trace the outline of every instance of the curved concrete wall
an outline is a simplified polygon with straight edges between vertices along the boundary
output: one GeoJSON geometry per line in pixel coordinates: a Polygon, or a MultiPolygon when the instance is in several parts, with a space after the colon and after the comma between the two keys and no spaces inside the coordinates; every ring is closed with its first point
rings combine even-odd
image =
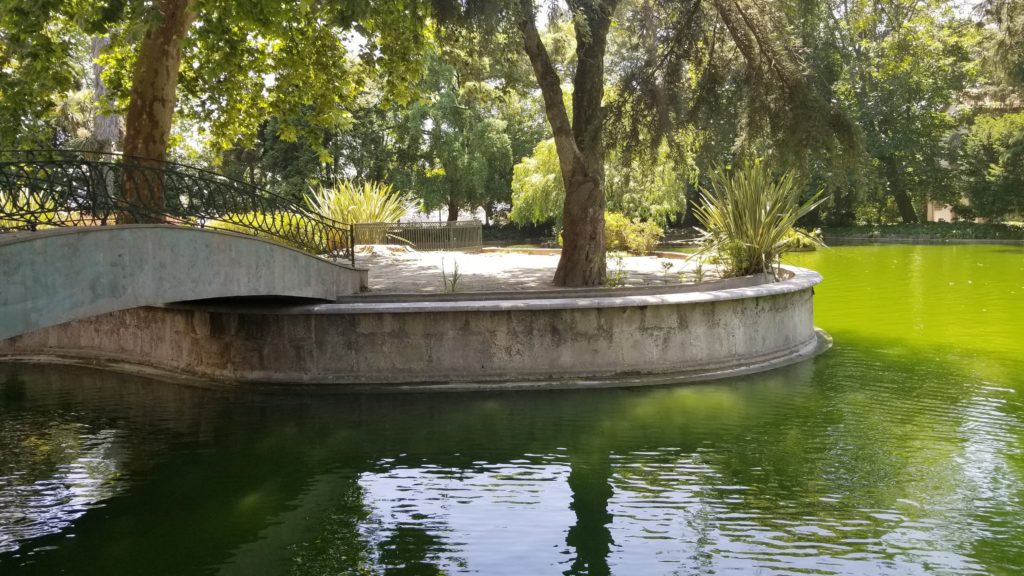
{"type": "Polygon", "coordinates": [[[67,228],[0,235],[0,339],[74,320],[125,309],[198,299],[246,296],[283,296],[335,300],[338,296],[357,293],[366,282],[366,272],[341,266],[294,249],[253,237],[234,233],[166,225],[121,225],[107,227],[67,228]]]}
{"type": "Polygon", "coordinates": [[[268,383],[336,384],[350,389],[383,384],[398,388],[429,385],[444,388],[623,385],[659,382],[646,376],[667,374],[666,381],[717,377],[760,370],[803,359],[822,349],[822,339],[813,326],[813,286],[822,280],[816,272],[793,268],[794,276],[782,282],[714,291],[648,295],[520,300],[325,304],[256,311],[186,307],[125,310],[0,342],[0,355],[11,357],[56,356],[109,363],[141,365],[207,379],[268,383]]]}

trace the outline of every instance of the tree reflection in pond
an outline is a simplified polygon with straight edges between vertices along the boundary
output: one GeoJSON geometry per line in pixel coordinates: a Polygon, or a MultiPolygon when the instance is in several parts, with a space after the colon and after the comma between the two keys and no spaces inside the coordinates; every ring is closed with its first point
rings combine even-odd
{"type": "MultiPolygon", "coordinates": [[[[119,487],[118,434],[115,430],[87,425],[67,419],[67,415],[57,412],[40,414],[0,410],[0,535],[0,553],[17,551],[18,542],[64,531],[78,518],[116,493],[119,487]]],[[[9,381],[3,386],[5,405],[10,406],[25,394],[23,382],[9,381]]]]}

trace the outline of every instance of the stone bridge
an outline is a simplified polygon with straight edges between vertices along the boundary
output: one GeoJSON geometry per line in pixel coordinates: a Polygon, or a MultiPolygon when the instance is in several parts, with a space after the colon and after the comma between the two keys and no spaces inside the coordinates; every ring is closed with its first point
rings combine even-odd
{"type": "Polygon", "coordinates": [[[285,297],[332,301],[366,288],[367,271],[333,262],[281,244],[238,233],[170,225],[144,224],[132,225],[72,227],[0,234],[0,340],[51,326],[106,313],[138,307],[215,298],[259,297],[285,297]]]}

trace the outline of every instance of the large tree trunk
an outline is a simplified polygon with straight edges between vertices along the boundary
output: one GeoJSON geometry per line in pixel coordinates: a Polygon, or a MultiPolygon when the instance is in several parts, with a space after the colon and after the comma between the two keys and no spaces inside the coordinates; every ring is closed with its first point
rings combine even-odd
{"type": "Polygon", "coordinates": [[[161,174],[166,154],[176,100],[176,90],[181,54],[181,45],[195,16],[191,8],[192,0],[158,0],[154,7],[160,15],[150,26],[141,42],[133,74],[129,105],[126,117],[126,130],[124,142],[124,154],[135,157],[133,161],[142,165],[145,169],[126,171],[123,186],[125,200],[139,207],[138,211],[120,220],[131,222],[162,220],[157,215],[162,212],[164,205],[163,180],[161,174]]]}
{"type": "Polygon", "coordinates": [[[524,41],[524,49],[529,57],[545,103],[545,111],[554,137],[566,194],[563,212],[563,248],[553,283],[560,286],[595,286],[603,282],[605,274],[604,227],[603,150],[602,138],[603,116],[602,104],[604,83],[603,62],[608,30],[617,0],[571,1],[569,6],[576,13],[577,63],[573,96],[573,120],[571,124],[563,100],[561,82],[537,30],[534,0],[520,0],[521,11],[519,25],[524,41]]]}
{"type": "Polygon", "coordinates": [[[903,187],[892,190],[901,219],[905,223],[916,223],[920,221],[910,196],[903,187]]]}
{"type": "Polygon", "coordinates": [[[882,161],[885,168],[885,173],[889,189],[894,199],[901,218],[902,222],[907,223],[915,223],[919,222],[919,217],[914,207],[912,198],[906,190],[901,167],[898,160],[892,157],[885,157],[882,161]]]}
{"type": "Polygon", "coordinates": [[[457,221],[459,216],[459,205],[454,197],[449,197],[447,204],[447,221],[452,222],[457,221]]]}

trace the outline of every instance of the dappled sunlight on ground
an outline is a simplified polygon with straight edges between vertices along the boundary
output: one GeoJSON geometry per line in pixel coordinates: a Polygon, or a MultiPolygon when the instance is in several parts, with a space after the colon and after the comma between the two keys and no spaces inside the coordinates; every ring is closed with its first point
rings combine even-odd
{"type": "MultiPolygon", "coordinates": [[[[457,264],[459,277],[455,287],[458,292],[540,290],[553,289],[552,281],[559,258],[559,254],[425,252],[396,252],[377,251],[357,256],[357,266],[369,268],[369,286],[372,293],[445,293],[444,275],[450,280],[457,264]]],[[[636,286],[660,286],[708,280],[716,277],[712,266],[682,259],[671,259],[652,256],[628,256],[608,259],[608,277],[613,285],[636,286]]]]}

